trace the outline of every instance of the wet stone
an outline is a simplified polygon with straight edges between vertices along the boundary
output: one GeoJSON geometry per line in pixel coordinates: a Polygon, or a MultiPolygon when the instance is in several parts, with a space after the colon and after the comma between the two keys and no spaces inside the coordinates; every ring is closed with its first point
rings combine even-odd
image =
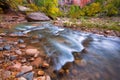
{"type": "Polygon", "coordinates": [[[32,70],[34,68],[31,66],[22,66],[21,68],[21,72],[27,72],[32,70]]]}
{"type": "Polygon", "coordinates": [[[25,51],[27,55],[32,56],[34,56],[38,54],[40,52],[36,49],[26,49],[26,51],[25,51]]]}
{"type": "Polygon", "coordinates": [[[36,67],[40,67],[42,65],[43,61],[44,60],[40,57],[36,58],[32,63],[32,65],[36,67]]]}
{"type": "Polygon", "coordinates": [[[28,80],[33,80],[34,74],[34,72],[30,72],[25,74],[24,73],[24,77],[28,80]]]}
{"type": "Polygon", "coordinates": [[[37,74],[39,75],[37,76],[42,76],[46,73],[42,70],[39,70],[37,74]]]}
{"type": "Polygon", "coordinates": [[[15,53],[19,55],[22,55],[22,51],[20,50],[15,50],[15,53]]]}
{"type": "Polygon", "coordinates": [[[18,62],[16,62],[12,67],[13,69],[20,70],[21,68],[21,66],[22,64],[18,62]]]}
{"type": "Polygon", "coordinates": [[[21,61],[23,63],[25,63],[27,61],[26,58],[22,58],[21,61]]]}
{"type": "Polygon", "coordinates": [[[77,75],[78,73],[79,72],[75,69],[73,69],[72,72],[73,75],[77,75]]]}
{"type": "Polygon", "coordinates": [[[20,39],[19,38],[18,43],[24,43],[24,40],[20,39]]]}
{"type": "Polygon", "coordinates": [[[75,64],[80,67],[83,67],[87,65],[87,61],[84,59],[80,60],[75,60],[75,64]]]}
{"type": "Polygon", "coordinates": [[[3,77],[5,80],[11,76],[11,72],[9,71],[4,71],[3,73],[3,77]]]}
{"type": "Polygon", "coordinates": [[[48,75],[44,75],[46,76],[41,76],[34,79],[32,80],[51,80],[50,76],[48,75]]]}
{"type": "Polygon", "coordinates": [[[0,51],[3,51],[4,50],[3,47],[0,47],[0,51]]]}
{"type": "Polygon", "coordinates": [[[18,80],[27,80],[27,79],[23,77],[19,77],[21,78],[18,78],[18,80]]]}
{"type": "Polygon", "coordinates": [[[48,68],[50,65],[46,62],[44,61],[42,65],[43,68],[48,68]]]}
{"type": "Polygon", "coordinates": [[[20,44],[19,47],[23,49],[27,47],[26,46],[25,44],[20,44]]]}
{"type": "Polygon", "coordinates": [[[18,56],[16,55],[11,55],[10,58],[11,61],[16,60],[18,56]]]}
{"type": "Polygon", "coordinates": [[[11,48],[11,46],[10,45],[6,45],[2,48],[5,50],[10,50],[11,48]]]}

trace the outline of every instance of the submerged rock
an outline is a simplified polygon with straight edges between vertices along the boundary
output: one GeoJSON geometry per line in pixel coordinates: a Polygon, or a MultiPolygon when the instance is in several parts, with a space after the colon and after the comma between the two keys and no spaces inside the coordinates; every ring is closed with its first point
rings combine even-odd
{"type": "Polygon", "coordinates": [[[26,19],[31,22],[34,21],[49,21],[51,19],[44,14],[45,13],[37,12],[33,12],[35,13],[31,13],[26,16],[26,19]]]}

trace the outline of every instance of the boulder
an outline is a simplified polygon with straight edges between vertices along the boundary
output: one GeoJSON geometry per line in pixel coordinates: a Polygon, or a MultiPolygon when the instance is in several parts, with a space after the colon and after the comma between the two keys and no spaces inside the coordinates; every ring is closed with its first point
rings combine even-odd
{"type": "Polygon", "coordinates": [[[36,21],[49,21],[51,19],[43,13],[39,12],[34,12],[29,14],[26,16],[26,18],[29,22],[36,21]]]}
{"type": "Polygon", "coordinates": [[[18,10],[22,12],[33,11],[32,9],[19,5],[18,6],[18,10]]]}
{"type": "Polygon", "coordinates": [[[30,56],[34,56],[38,54],[40,52],[36,49],[26,49],[26,54],[30,56]]]}

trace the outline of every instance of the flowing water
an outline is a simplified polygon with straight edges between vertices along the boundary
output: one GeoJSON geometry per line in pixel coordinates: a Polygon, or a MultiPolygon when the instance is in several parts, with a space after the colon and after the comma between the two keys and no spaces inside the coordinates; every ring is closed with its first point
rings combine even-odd
{"type": "Polygon", "coordinates": [[[120,38],[114,37],[105,37],[100,35],[96,35],[91,33],[86,33],[75,31],[68,29],[58,27],[53,25],[49,22],[43,22],[41,23],[27,23],[21,24],[15,27],[15,33],[17,33],[19,35],[27,34],[32,37],[35,36],[39,39],[40,39],[39,43],[41,43],[43,48],[44,48],[46,55],[48,55],[53,61],[53,69],[57,71],[62,68],[69,74],[62,75],[62,77],[58,75],[58,79],[53,79],[56,80],[120,80],[120,75],[119,77],[120,71],[120,38]]]}

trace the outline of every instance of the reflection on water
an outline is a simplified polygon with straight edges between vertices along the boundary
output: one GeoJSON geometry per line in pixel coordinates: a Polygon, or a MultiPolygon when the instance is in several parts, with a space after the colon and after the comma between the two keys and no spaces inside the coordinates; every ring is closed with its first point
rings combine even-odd
{"type": "Polygon", "coordinates": [[[67,75],[63,78],[60,78],[60,80],[120,80],[120,75],[119,77],[120,71],[120,38],[111,37],[107,37],[107,38],[103,36],[91,34],[92,33],[85,33],[74,31],[67,29],[57,27],[47,22],[42,22],[44,23],[28,23],[22,24],[16,27],[16,29],[19,31],[15,33],[29,34],[31,36],[36,36],[40,38],[41,39],[45,39],[40,42],[41,44],[42,42],[43,48],[44,48],[47,55],[52,58],[54,62],[53,66],[55,70],[59,70],[67,64],[65,63],[71,62],[72,66],[69,66],[69,75],[67,75]],[[76,54],[77,56],[75,56],[76,54]],[[77,58],[75,57],[79,57],[77,58]],[[80,55],[77,55],[78,54],[80,55]],[[79,58],[80,57],[80,60],[79,58]]]}

